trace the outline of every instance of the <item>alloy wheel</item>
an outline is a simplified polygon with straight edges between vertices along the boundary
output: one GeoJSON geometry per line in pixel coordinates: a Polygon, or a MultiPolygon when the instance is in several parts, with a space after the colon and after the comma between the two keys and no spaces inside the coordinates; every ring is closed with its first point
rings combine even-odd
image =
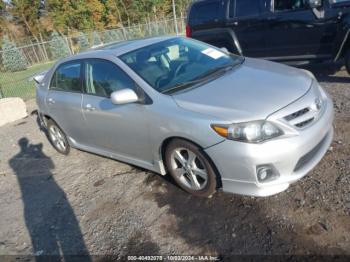
{"type": "Polygon", "coordinates": [[[208,182],[208,173],[203,163],[200,159],[195,153],[188,149],[184,148],[177,148],[172,152],[171,157],[171,167],[174,173],[178,179],[183,185],[192,190],[199,191],[205,188],[208,182]]]}
{"type": "Polygon", "coordinates": [[[55,126],[51,126],[49,130],[50,137],[52,142],[57,149],[64,152],[65,150],[66,152],[67,146],[66,141],[64,136],[62,132],[59,128],[55,126]]]}

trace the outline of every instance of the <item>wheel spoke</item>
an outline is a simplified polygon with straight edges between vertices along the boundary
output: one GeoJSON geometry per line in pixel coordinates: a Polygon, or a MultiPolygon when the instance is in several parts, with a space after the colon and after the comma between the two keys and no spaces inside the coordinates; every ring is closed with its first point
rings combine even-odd
{"type": "Polygon", "coordinates": [[[195,160],[197,156],[192,152],[188,150],[187,153],[188,151],[188,157],[187,161],[189,165],[193,165],[195,164],[195,160]]]}
{"type": "Polygon", "coordinates": [[[180,168],[174,169],[174,172],[176,176],[180,178],[181,177],[186,173],[186,170],[182,167],[180,168]]]}
{"type": "Polygon", "coordinates": [[[57,132],[57,136],[59,139],[63,139],[63,137],[60,131],[57,132]]]}
{"type": "Polygon", "coordinates": [[[56,127],[52,127],[52,129],[51,129],[55,137],[57,137],[57,131],[56,127]]]}
{"type": "Polygon", "coordinates": [[[207,172],[205,170],[201,169],[200,169],[197,167],[196,167],[192,169],[192,171],[194,174],[195,175],[200,177],[205,180],[207,180],[207,172]]]}
{"type": "Polygon", "coordinates": [[[60,147],[63,151],[65,149],[65,145],[64,141],[60,139],[59,141],[58,139],[60,147]]]}
{"type": "Polygon", "coordinates": [[[187,163],[186,159],[182,156],[180,151],[178,150],[176,150],[175,153],[174,157],[179,161],[183,168],[184,167],[186,166],[186,161],[187,163]]]}
{"type": "Polygon", "coordinates": [[[201,187],[200,183],[199,183],[197,178],[196,175],[195,176],[192,172],[189,174],[189,178],[191,182],[192,187],[196,190],[200,189],[201,187]]]}

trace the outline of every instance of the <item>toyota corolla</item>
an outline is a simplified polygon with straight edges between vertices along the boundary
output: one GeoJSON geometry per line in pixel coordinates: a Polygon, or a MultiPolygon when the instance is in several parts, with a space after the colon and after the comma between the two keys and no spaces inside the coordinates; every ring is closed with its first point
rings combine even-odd
{"type": "Polygon", "coordinates": [[[266,61],[237,56],[201,42],[180,37],[160,37],[117,43],[70,57],[58,62],[52,69],[45,74],[35,77],[37,84],[37,102],[41,121],[47,129],[48,139],[59,153],[68,154],[71,147],[101,155],[138,166],[163,175],[169,173],[182,189],[196,196],[208,197],[221,189],[225,192],[254,196],[270,196],[286,190],[290,185],[303,177],[313,169],[326,153],[333,136],[333,106],[330,98],[310,72],[266,61]]]}

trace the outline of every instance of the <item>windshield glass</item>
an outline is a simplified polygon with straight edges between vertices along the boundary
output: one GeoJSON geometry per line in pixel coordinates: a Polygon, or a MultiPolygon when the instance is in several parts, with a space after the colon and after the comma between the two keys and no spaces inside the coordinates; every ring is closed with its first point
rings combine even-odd
{"type": "Polygon", "coordinates": [[[215,74],[219,71],[231,67],[231,68],[242,63],[243,58],[238,56],[228,54],[216,48],[197,41],[184,38],[174,38],[156,44],[150,45],[123,55],[120,58],[141,77],[156,90],[162,93],[167,93],[171,90],[177,91],[181,89],[186,89],[215,74]]]}
{"type": "Polygon", "coordinates": [[[350,0],[330,0],[331,5],[332,4],[336,4],[334,5],[344,3],[349,4],[350,2],[350,0]]]}

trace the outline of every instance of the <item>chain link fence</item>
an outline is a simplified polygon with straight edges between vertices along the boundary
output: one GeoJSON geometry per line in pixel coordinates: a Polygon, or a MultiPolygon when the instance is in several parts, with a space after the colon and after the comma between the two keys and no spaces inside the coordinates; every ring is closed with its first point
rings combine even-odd
{"type": "MultiPolygon", "coordinates": [[[[0,50],[0,98],[11,97],[20,97],[26,100],[35,97],[35,83],[30,79],[35,75],[50,68],[55,63],[55,59],[50,49],[51,41],[43,41],[41,42],[18,46],[18,48],[25,58],[27,62],[28,67],[26,70],[15,72],[7,72],[2,65],[2,50],[0,50]]],[[[176,20],[165,20],[143,24],[134,25],[134,26],[95,32],[83,32],[91,39],[93,34],[97,33],[103,45],[111,43],[140,38],[176,34],[175,24],[176,22],[180,35],[185,33],[185,18],[180,18],[176,20]],[[113,37],[105,37],[108,35],[113,35],[113,37]]],[[[78,36],[80,32],[76,32],[73,36],[68,37],[64,36],[64,40],[66,41],[70,54],[74,54],[79,52],[78,36]]],[[[93,47],[92,41],[89,41],[89,47],[93,47]]]]}

